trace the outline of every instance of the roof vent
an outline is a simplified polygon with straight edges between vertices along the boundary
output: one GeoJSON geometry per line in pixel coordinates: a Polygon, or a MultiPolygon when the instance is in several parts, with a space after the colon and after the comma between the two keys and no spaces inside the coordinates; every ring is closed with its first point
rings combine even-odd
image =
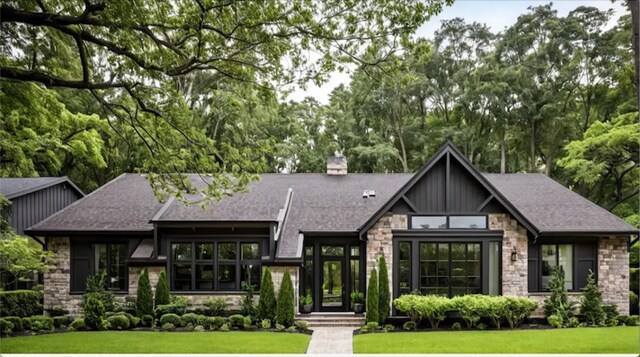
{"type": "Polygon", "coordinates": [[[347,175],[348,172],[347,167],[347,159],[343,156],[329,156],[327,159],[327,175],[339,176],[343,175],[347,175]]]}
{"type": "Polygon", "coordinates": [[[375,197],[376,195],[376,191],[374,190],[369,190],[369,197],[375,197]]]}
{"type": "Polygon", "coordinates": [[[363,198],[375,197],[376,193],[375,190],[364,190],[363,193],[363,198]]]}

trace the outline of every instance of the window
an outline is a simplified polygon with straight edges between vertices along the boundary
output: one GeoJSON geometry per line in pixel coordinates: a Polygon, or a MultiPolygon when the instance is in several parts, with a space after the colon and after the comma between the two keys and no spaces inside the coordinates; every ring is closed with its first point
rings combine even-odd
{"type": "Polygon", "coordinates": [[[452,296],[480,293],[481,288],[480,261],[480,243],[420,243],[420,290],[421,294],[452,296]]]}
{"type": "Polygon", "coordinates": [[[127,244],[96,244],[92,246],[93,264],[93,273],[96,274],[104,272],[106,279],[106,289],[117,291],[126,290],[127,272],[126,266],[127,252],[127,244]]]}
{"type": "Polygon", "coordinates": [[[541,248],[542,264],[542,290],[549,290],[549,282],[552,278],[554,269],[559,266],[564,270],[565,276],[565,288],[568,290],[573,290],[573,246],[570,244],[543,244],[541,248]]]}
{"type": "Polygon", "coordinates": [[[411,216],[411,229],[443,229],[447,228],[447,216],[411,216]]]}
{"type": "Polygon", "coordinates": [[[449,228],[472,229],[487,229],[487,216],[450,216],[449,228]]]}
{"type": "Polygon", "coordinates": [[[498,241],[490,241],[489,244],[489,269],[488,273],[489,283],[489,295],[500,295],[501,288],[500,287],[500,265],[501,261],[500,255],[502,242],[498,241]]]}
{"type": "Polygon", "coordinates": [[[399,242],[398,247],[398,285],[399,295],[403,295],[411,292],[411,281],[412,277],[411,272],[411,242],[399,242]]]}
{"type": "Polygon", "coordinates": [[[487,215],[456,215],[446,216],[411,216],[411,229],[422,229],[426,230],[433,229],[487,229],[487,215]]]}
{"type": "Polygon", "coordinates": [[[223,291],[236,291],[242,289],[242,282],[252,283],[255,289],[259,288],[261,277],[260,244],[256,242],[209,242],[183,242],[171,244],[172,270],[172,291],[210,291],[214,290],[223,291]]]}

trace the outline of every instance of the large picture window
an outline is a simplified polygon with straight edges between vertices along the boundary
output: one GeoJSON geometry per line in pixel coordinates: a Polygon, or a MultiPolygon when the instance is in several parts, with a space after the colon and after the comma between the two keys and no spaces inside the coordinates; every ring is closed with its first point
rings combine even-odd
{"type": "Polygon", "coordinates": [[[92,246],[93,266],[93,274],[105,273],[105,277],[106,289],[114,291],[127,290],[126,281],[127,281],[126,277],[127,271],[126,267],[127,251],[127,244],[95,244],[92,246]]]}
{"type": "Polygon", "coordinates": [[[260,242],[236,242],[177,242],[171,244],[172,270],[172,291],[237,291],[243,289],[243,283],[251,283],[257,291],[261,278],[260,242]]]}
{"type": "Polygon", "coordinates": [[[411,229],[423,230],[444,229],[487,229],[488,225],[487,216],[485,215],[416,215],[411,217],[411,229]]]}
{"type": "Polygon", "coordinates": [[[480,260],[480,243],[420,243],[420,292],[424,295],[441,295],[450,297],[459,295],[480,293],[481,289],[480,260]]]}

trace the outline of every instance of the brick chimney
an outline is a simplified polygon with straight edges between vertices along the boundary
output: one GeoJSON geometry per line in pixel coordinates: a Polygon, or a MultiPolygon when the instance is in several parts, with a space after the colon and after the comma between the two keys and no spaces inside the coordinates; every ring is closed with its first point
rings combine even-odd
{"type": "Polygon", "coordinates": [[[327,175],[337,176],[346,175],[348,174],[347,165],[347,161],[346,157],[340,156],[329,156],[327,159],[327,175]]]}

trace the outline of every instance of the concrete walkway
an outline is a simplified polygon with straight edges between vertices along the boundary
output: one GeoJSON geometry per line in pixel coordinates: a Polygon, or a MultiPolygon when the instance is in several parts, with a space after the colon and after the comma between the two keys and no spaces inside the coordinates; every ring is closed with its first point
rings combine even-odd
{"type": "Polygon", "coordinates": [[[354,328],[350,327],[317,327],[313,329],[313,333],[307,350],[307,354],[353,354],[353,334],[354,328]]]}

